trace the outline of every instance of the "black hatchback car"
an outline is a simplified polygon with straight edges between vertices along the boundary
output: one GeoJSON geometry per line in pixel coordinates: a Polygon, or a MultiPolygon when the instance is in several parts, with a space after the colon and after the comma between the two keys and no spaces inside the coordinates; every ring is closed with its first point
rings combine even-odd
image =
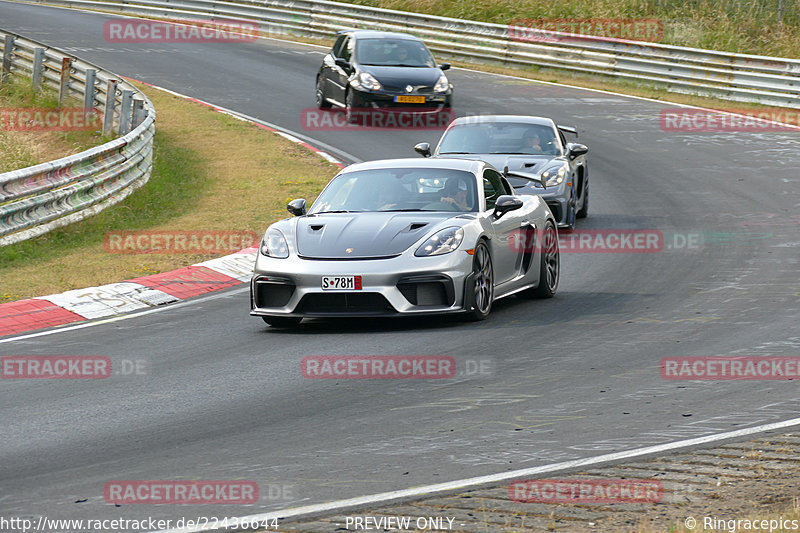
{"type": "Polygon", "coordinates": [[[453,87],[443,72],[451,67],[447,62],[437,65],[430,51],[421,40],[411,35],[400,33],[359,30],[339,31],[333,47],[324,58],[316,80],[316,103],[319,108],[328,108],[334,105],[348,110],[348,118],[353,121],[352,111],[358,109],[376,109],[388,111],[405,110],[435,113],[451,107],[453,87]]]}

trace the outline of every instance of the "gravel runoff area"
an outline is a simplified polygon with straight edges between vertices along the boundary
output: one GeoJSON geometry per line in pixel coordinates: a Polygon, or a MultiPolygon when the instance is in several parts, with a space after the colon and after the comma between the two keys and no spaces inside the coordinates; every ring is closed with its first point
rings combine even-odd
{"type": "Polygon", "coordinates": [[[524,483],[516,495],[525,502],[512,500],[509,485],[520,487],[520,481],[446,495],[410,500],[379,507],[356,509],[309,518],[280,520],[276,532],[406,531],[497,532],[545,531],[583,532],[632,532],[770,531],[769,526],[756,529],[743,522],[736,524],[730,520],[788,520],[779,531],[796,531],[790,520],[800,520],[798,493],[800,486],[800,434],[777,434],[759,438],[622,464],[593,468],[562,475],[548,475],[538,483],[524,483]],[[577,499],[583,494],[586,502],[566,502],[574,494],[577,499]],[[616,483],[622,492],[623,502],[609,483],[616,483]],[[603,496],[607,501],[590,501],[603,496]],[[553,503],[533,502],[537,498],[553,503]],[[408,525],[396,519],[409,519],[408,525]]]}

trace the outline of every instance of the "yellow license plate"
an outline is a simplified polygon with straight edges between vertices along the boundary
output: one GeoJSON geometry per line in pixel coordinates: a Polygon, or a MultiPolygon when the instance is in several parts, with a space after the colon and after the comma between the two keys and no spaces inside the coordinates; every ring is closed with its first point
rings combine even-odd
{"type": "Polygon", "coordinates": [[[425,103],[425,96],[401,95],[403,96],[395,96],[395,103],[414,103],[416,104],[425,103]]]}

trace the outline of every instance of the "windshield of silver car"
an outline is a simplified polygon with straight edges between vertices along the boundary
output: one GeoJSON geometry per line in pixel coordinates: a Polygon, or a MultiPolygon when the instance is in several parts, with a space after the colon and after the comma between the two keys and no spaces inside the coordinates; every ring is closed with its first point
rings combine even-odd
{"type": "Polygon", "coordinates": [[[441,211],[464,212],[477,211],[478,199],[475,176],[471,172],[449,169],[417,168],[402,168],[398,169],[378,169],[344,172],[333,179],[323,191],[307,213],[311,215],[333,212],[400,211],[441,211]]]}

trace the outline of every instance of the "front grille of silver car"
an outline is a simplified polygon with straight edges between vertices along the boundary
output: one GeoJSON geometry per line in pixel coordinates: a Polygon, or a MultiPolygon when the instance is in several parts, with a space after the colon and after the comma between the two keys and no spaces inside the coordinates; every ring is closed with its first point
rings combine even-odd
{"type": "Polygon", "coordinates": [[[401,279],[397,284],[397,288],[410,304],[417,306],[451,306],[454,302],[454,293],[452,280],[446,276],[412,276],[401,279]]]}
{"type": "Polygon", "coordinates": [[[382,294],[377,293],[342,292],[338,293],[312,293],[304,295],[295,312],[306,315],[328,316],[345,313],[350,314],[368,315],[375,314],[384,315],[396,312],[382,294]]]}
{"type": "Polygon", "coordinates": [[[295,290],[295,284],[289,283],[272,281],[264,278],[255,281],[255,306],[259,308],[265,308],[284,307],[290,300],[295,290]]]}

